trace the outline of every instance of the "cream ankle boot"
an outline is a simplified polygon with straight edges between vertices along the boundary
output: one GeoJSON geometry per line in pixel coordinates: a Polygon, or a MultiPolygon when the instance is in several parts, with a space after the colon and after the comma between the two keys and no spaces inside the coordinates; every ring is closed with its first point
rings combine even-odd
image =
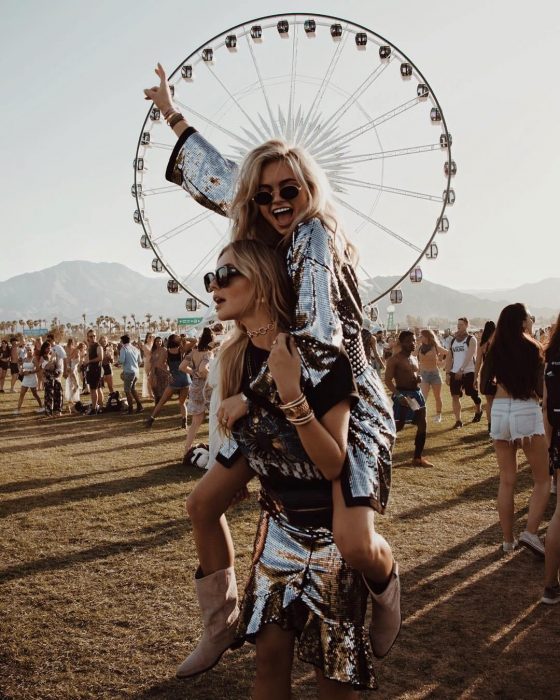
{"type": "Polygon", "coordinates": [[[363,577],[365,583],[372,597],[372,619],[369,632],[374,655],[378,658],[382,658],[387,655],[399,634],[401,625],[400,596],[400,582],[397,563],[394,562],[389,582],[382,594],[376,594],[372,591],[367,579],[363,577]]]}
{"type": "MultiPolygon", "coordinates": [[[[233,567],[229,567],[204,577],[195,579],[196,588],[202,616],[204,632],[195,649],[182,663],[175,672],[178,678],[188,678],[207,671],[217,664],[223,654],[234,642],[236,624],[239,613],[236,579],[233,567]]],[[[202,572],[198,569],[196,576],[202,572]]]]}

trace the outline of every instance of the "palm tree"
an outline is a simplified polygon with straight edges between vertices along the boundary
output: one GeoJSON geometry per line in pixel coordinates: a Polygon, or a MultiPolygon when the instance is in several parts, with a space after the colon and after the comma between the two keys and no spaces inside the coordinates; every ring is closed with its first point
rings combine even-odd
{"type": "Polygon", "coordinates": [[[151,329],[151,324],[152,314],[150,313],[146,313],[145,316],[146,320],[147,318],[148,328],[148,333],[151,329]]]}
{"type": "Polygon", "coordinates": [[[137,326],[136,323],[136,318],[135,314],[131,313],[130,316],[131,317],[134,324],[134,330],[136,331],[137,326]]]}

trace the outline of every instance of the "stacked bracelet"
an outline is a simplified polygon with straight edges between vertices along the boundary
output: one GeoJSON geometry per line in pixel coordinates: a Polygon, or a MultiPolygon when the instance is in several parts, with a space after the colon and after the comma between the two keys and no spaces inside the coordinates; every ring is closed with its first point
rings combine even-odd
{"type": "Polygon", "coordinates": [[[172,115],[172,114],[177,113],[177,112],[173,106],[172,106],[166,110],[163,114],[164,119],[167,121],[172,115]]]}
{"type": "Polygon", "coordinates": [[[168,125],[172,128],[181,121],[185,121],[184,117],[181,113],[177,112],[175,114],[170,117],[168,121],[168,125]]]}
{"type": "Polygon", "coordinates": [[[281,404],[280,407],[284,413],[287,420],[294,425],[303,425],[311,421],[315,417],[314,413],[308,403],[304,394],[302,393],[299,397],[292,401],[285,404],[281,404]]]}

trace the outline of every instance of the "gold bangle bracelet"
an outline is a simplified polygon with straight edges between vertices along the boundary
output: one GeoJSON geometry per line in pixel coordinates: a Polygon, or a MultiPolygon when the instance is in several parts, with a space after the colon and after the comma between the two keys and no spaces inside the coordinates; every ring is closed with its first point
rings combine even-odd
{"type": "Polygon", "coordinates": [[[280,407],[283,410],[287,410],[295,407],[299,405],[305,400],[305,396],[303,392],[302,392],[299,397],[298,397],[294,400],[285,404],[280,404],[279,408],[280,407]]]}
{"type": "Polygon", "coordinates": [[[291,424],[297,426],[304,425],[312,421],[315,417],[314,411],[310,410],[310,412],[299,418],[291,419],[287,419],[291,424]]]}

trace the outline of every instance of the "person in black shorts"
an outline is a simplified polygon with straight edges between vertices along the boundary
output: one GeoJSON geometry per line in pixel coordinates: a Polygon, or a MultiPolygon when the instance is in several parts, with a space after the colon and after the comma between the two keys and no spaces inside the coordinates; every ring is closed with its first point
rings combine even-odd
{"type": "Polygon", "coordinates": [[[4,393],[4,384],[5,380],[10,364],[10,348],[8,343],[5,339],[1,341],[0,354],[0,393],[4,393]]]}
{"type": "Polygon", "coordinates": [[[455,419],[454,428],[461,428],[463,424],[461,417],[461,404],[460,400],[464,393],[472,399],[475,406],[475,412],[472,422],[479,422],[483,414],[481,405],[482,401],[478,393],[475,371],[475,359],[477,352],[477,342],[476,337],[468,332],[469,322],[467,318],[461,316],[457,323],[457,332],[452,339],[449,352],[446,359],[446,381],[450,388],[455,419]]]}
{"type": "Polygon", "coordinates": [[[94,330],[90,329],[87,333],[88,351],[88,358],[85,363],[87,366],[86,375],[87,383],[90,389],[91,397],[91,408],[87,415],[94,415],[101,412],[102,404],[102,392],[101,388],[103,356],[103,349],[100,344],[96,341],[96,334],[94,330]]]}

